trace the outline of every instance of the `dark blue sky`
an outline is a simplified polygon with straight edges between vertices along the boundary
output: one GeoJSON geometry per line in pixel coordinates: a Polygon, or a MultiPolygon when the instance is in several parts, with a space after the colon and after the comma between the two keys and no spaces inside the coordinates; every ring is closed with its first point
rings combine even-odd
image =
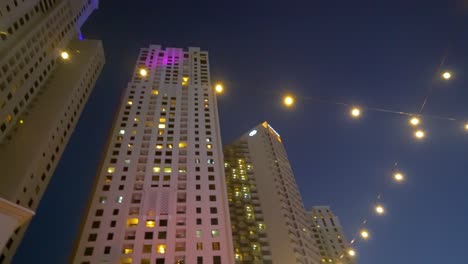
{"type": "Polygon", "coordinates": [[[119,98],[129,79],[139,48],[154,44],[175,47],[199,46],[209,51],[213,80],[224,80],[228,92],[219,99],[219,104],[223,142],[229,142],[264,120],[268,120],[283,137],[306,207],[327,203],[339,215],[349,237],[354,233],[363,217],[369,213],[372,200],[378,191],[383,191],[388,213],[383,219],[371,218],[372,241],[358,245],[359,264],[466,263],[466,236],[468,232],[468,176],[468,134],[463,132],[458,122],[423,118],[423,125],[428,134],[423,143],[414,141],[405,117],[377,112],[365,112],[361,120],[350,120],[345,107],[319,102],[298,100],[297,109],[286,111],[279,106],[281,93],[288,91],[304,96],[319,96],[338,101],[411,112],[419,110],[429,85],[433,84],[433,92],[423,113],[452,116],[468,120],[468,92],[466,87],[468,68],[466,4],[461,1],[442,0],[410,1],[345,1],[305,1],[301,4],[288,1],[271,1],[255,4],[250,1],[227,5],[222,1],[176,1],[104,1],[88,21],[83,31],[85,38],[103,39],[107,63],[21,246],[13,263],[29,263],[45,260],[49,263],[65,263],[72,249],[104,145],[119,98]],[[446,66],[454,72],[455,78],[447,84],[436,79],[436,70],[443,56],[447,56],[446,66]],[[390,181],[392,165],[396,160],[408,178],[405,185],[397,186],[390,181]]]}

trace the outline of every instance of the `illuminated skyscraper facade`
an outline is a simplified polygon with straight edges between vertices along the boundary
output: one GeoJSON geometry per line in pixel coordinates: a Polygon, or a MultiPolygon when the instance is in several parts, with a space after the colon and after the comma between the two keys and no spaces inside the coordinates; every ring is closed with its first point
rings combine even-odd
{"type": "Polygon", "coordinates": [[[96,180],[94,189],[72,258],[72,263],[80,264],[93,263],[148,263],[231,264],[234,260],[223,164],[223,158],[215,93],[210,78],[208,53],[197,48],[182,49],[176,48],[162,48],[156,44],[141,50],[131,80],[126,89],[112,129],[96,180]]]}
{"type": "Polygon", "coordinates": [[[0,263],[10,263],[15,252],[27,227],[26,223],[34,213],[76,124],[104,63],[104,55],[101,42],[92,40],[83,40],[79,29],[88,17],[98,6],[98,0],[7,0],[0,3],[0,251],[0,263]]]}
{"type": "Polygon", "coordinates": [[[225,169],[233,237],[235,261],[240,264],[281,264],[285,263],[318,264],[320,260],[315,244],[311,237],[310,223],[307,218],[306,212],[280,135],[265,121],[251,130],[232,143],[224,147],[225,163],[225,169]]]}

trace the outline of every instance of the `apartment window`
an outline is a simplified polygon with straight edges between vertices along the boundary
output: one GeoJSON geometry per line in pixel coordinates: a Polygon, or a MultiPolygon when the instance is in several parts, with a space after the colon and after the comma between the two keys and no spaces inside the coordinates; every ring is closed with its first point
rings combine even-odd
{"type": "Polygon", "coordinates": [[[153,239],[153,232],[145,232],[144,239],[153,239]]]}
{"type": "Polygon", "coordinates": [[[198,208],[197,206],[196,211],[197,214],[201,214],[202,209],[199,207],[198,208]]]}
{"type": "Polygon", "coordinates": [[[168,222],[168,220],[164,219],[162,219],[159,221],[159,223],[160,221],[159,226],[167,226],[168,222]]]}
{"type": "Polygon", "coordinates": [[[152,245],[150,244],[146,245],[143,245],[143,247],[142,252],[145,253],[151,253],[152,249],[152,245]]]}
{"type": "Polygon", "coordinates": [[[158,239],[166,239],[167,235],[167,232],[165,231],[161,231],[163,232],[158,232],[158,239]]]}
{"type": "Polygon", "coordinates": [[[103,209],[100,209],[96,210],[95,216],[102,216],[104,211],[103,209]]]}
{"type": "Polygon", "coordinates": [[[197,218],[196,220],[196,224],[198,225],[202,225],[202,219],[201,218],[197,218]]]}
{"type": "Polygon", "coordinates": [[[220,249],[220,243],[218,242],[213,242],[212,245],[212,249],[216,251],[219,251],[220,249]]]}
{"type": "Polygon", "coordinates": [[[197,264],[203,264],[203,257],[202,256],[198,256],[197,259],[197,264]]]}
{"type": "Polygon", "coordinates": [[[211,207],[210,210],[211,215],[212,214],[216,214],[217,212],[217,208],[215,207],[211,207]]]}
{"type": "Polygon", "coordinates": [[[92,247],[86,247],[84,253],[85,256],[92,256],[94,248],[92,247]]]}
{"type": "Polygon", "coordinates": [[[116,222],[114,219],[112,222],[111,220],[110,227],[115,227],[116,226],[116,222]]]}
{"type": "Polygon", "coordinates": [[[93,229],[101,227],[100,226],[100,221],[93,221],[92,223],[92,227],[93,229]]]}
{"type": "Polygon", "coordinates": [[[196,250],[203,250],[203,243],[201,242],[197,242],[196,245],[196,250]]]}
{"type": "Polygon", "coordinates": [[[210,197],[210,201],[216,201],[216,197],[217,196],[213,195],[208,196],[210,197]]]}
{"type": "Polygon", "coordinates": [[[156,264],[165,264],[165,259],[163,258],[157,258],[156,260],[156,264]]]}
{"type": "Polygon", "coordinates": [[[211,225],[218,225],[218,219],[216,218],[211,218],[211,225]]]}
{"type": "Polygon", "coordinates": [[[214,228],[211,232],[211,236],[214,237],[218,237],[219,235],[219,230],[215,229],[214,228]]]}
{"type": "Polygon", "coordinates": [[[110,246],[106,246],[104,249],[104,254],[110,254],[111,248],[110,246]]]}
{"type": "Polygon", "coordinates": [[[97,234],[95,233],[91,233],[93,234],[89,234],[88,239],[89,242],[93,242],[96,241],[97,237],[97,234]]]}
{"type": "Polygon", "coordinates": [[[213,256],[213,264],[221,264],[221,256],[213,256]]]}
{"type": "Polygon", "coordinates": [[[107,240],[112,240],[113,239],[113,235],[115,234],[112,233],[108,233],[107,240]]]}

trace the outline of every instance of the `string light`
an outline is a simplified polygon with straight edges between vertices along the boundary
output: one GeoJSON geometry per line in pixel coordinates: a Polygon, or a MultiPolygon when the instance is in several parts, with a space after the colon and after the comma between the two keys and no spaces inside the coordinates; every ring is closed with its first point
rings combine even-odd
{"type": "Polygon", "coordinates": [[[416,117],[412,117],[410,120],[410,124],[414,126],[416,126],[420,124],[420,119],[416,117]]]}
{"type": "Polygon", "coordinates": [[[402,182],[404,179],[404,175],[401,173],[398,172],[394,174],[394,180],[398,182],[402,182]]]}
{"type": "Polygon", "coordinates": [[[379,215],[383,215],[385,212],[385,208],[381,205],[377,205],[375,208],[375,212],[379,215]]]}
{"type": "Polygon", "coordinates": [[[360,108],[356,107],[353,107],[350,112],[351,116],[355,118],[356,118],[360,117],[361,113],[361,112],[360,108]]]}
{"type": "Polygon", "coordinates": [[[421,130],[417,130],[414,134],[414,135],[417,139],[421,139],[425,137],[425,132],[421,130]]]}
{"type": "Polygon", "coordinates": [[[368,240],[370,236],[368,231],[364,229],[360,231],[361,238],[363,238],[364,240],[368,240]]]}
{"type": "Polygon", "coordinates": [[[447,80],[451,79],[452,75],[450,72],[447,71],[443,73],[442,76],[443,79],[447,80]]]}
{"type": "Polygon", "coordinates": [[[224,89],[223,85],[220,83],[219,83],[215,85],[215,92],[219,94],[223,93],[224,89]]]}
{"type": "Polygon", "coordinates": [[[62,51],[60,55],[63,60],[68,60],[70,57],[69,53],[66,51],[62,51]]]}
{"type": "Polygon", "coordinates": [[[295,98],[291,95],[288,95],[284,96],[283,100],[283,104],[287,107],[291,107],[293,106],[295,102],[295,98]]]}
{"type": "Polygon", "coordinates": [[[148,75],[148,71],[144,68],[143,68],[139,70],[139,74],[143,77],[146,77],[148,75]]]}

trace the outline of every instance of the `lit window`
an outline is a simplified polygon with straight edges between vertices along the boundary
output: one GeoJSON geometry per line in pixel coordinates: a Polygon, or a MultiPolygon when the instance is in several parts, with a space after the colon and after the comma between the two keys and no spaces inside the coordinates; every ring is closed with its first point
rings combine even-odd
{"type": "Polygon", "coordinates": [[[219,230],[215,229],[214,228],[211,232],[212,237],[218,237],[219,235],[219,230]]]}
{"type": "Polygon", "coordinates": [[[132,105],[134,103],[130,100],[128,100],[127,103],[127,105],[132,105]]]}
{"type": "Polygon", "coordinates": [[[199,238],[202,236],[202,231],[200,230],[196,230],[196,237],[199,238]]]}
{"type": "Polygon", "coordinates": [[[208,159],[207,162],[209,164],[214,164],[214,160],[212,159],[208,159]]]}
{"type": "Polygon", "coordinates": [[[124,135],[125,133],[125,129],[124,131],[123,129],[119,131],[120,136],[121,135],[124,135]]]}
{"type": "Polygon", "coordinates": [[[154,228],[155,226],[155,221],[153,220],[147,220],[146,223],[146,227],[154,228]]]}
{"type": "Polygon", "coordinates": [[[122,203],[123,201],[123,196],[119,196],[117,199],[118,204],[119,203],[122,203]]]}
{"type": "Polygon", "coordinates": [[[161,170],[161,168],[159,167],[153,167],[153,172],[155,173],[159,173],[161,170]]]}
{"type": "Polygon", "coordinates": [[[107,202],[107,197],[100,197],[99,199],[99,203],[104,204],[107,202]]]}
{"type": "Polygon", "coordinates": [[[172,168],[170,167],[165,167],[164,170],[165,173],[171,173],[172,172],[172,168]]]}
{"type": "Polygon", "coordinates": [[[154,90],[154,88],[151,92],[152,95],[158,95],[159,93],[159,91],[158,90],[154,90]]]}
{"type": "Polygon", "coordinates": [[[115,171],[115,167],[108,167],[107,172],[110,173],[114,173],[115,171]]]}
{"type": "Polygon", "coordinates": [[[123,253],[126,254],[132,254],[133,252],[133,245],[127,244],[128,245],[124,245],[123,249],[123,253]]]}
{"type": "Polygon", "coordinates": [[[218,242],[213,242],[212,245],[212,249],[217,251],[220,250],[220,243],[218,242]]]}
{"type": "Polygon", "coordinates": [[[167,126],[164,124],[160,124],[159,123],[158,128],[163,129],[167,126]]]}
{"type": "Polygon", "coordinates": [[[212,144],[207,144],[207,149],[212,149],[212,144]]]}
{"type": "Polygon", "coordinates": [[[259,223],[258,225],[258,229],[260,230],[264,230],[265,229],[265,225],[263,223],[259,223]]]}
{"type": "Polygon", "coordinates": [[[130,227],[137,226],[139,222],[139,219],[137,218],[129,218],[127,221],[127,227],[130,227]]]}
{"type": "Polygon", "coordinates": [[[133,259],[129,257],[125,258],[121,258],[120,264],[131,264],[133,263],[133,259]]]}
{"type": "Polygon", "coordinates": [[[163,145],[161,144],[157,144],[156,147],[156,149],[162,149],[163,147],[163,145]]]}
{"type": "Polygon", "coordinates": [[[179,148],[187,148],[187,142],[180,142],[179,144],[179,148]]]}
{"type": "Polygon", "coordinates": [[[166,118],[160,118],[159,121],[161,123],[165,123],[166,122],[166,118]]]}
{"type": "Polygon", "coordinates": [[[166,251],[166,245],[164,244],[161,244],[157,245],[157,252],[161,254],[164,254],[166,251]]]}
{"type": "Polygon", "coordinates": [[[197,242],[196,247],[197,250],[203,250],[203,243],[201,242],[197,242]]]}

